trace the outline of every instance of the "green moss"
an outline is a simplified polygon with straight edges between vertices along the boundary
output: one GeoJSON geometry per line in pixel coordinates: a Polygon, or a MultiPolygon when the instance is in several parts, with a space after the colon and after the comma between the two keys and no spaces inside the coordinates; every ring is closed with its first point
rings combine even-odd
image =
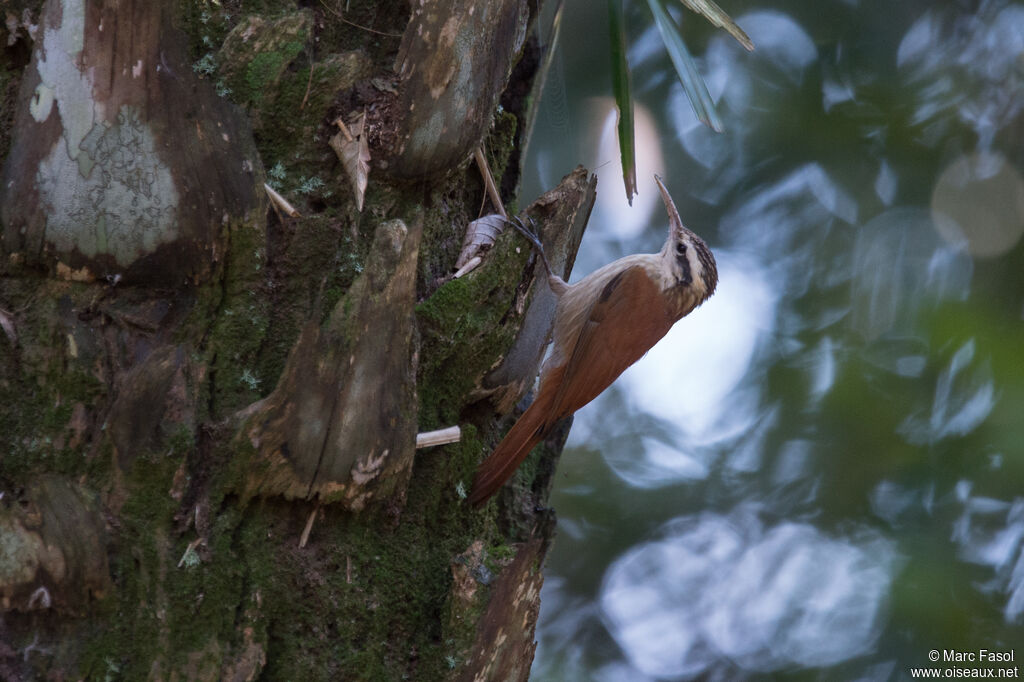
{"type": "Polygon", "coordinates": [[[214,567],[202,564],[193,569],[177,565],[191,538],[168,535],[179,504],[168,493],[181,458],[166,457],[149,461],[145,467],[134,467],[124,483],[128,494],[120,516],[123,522],[117,539],[122,551],[114,553],[111,570],[117,591],[104,605],[106,628],[95,633],[83,661],[83,670],[90,679],[104,679],[114,664],[123,679],[146,679],[155,667],[164,671],[184,668],[190,653],[203,650],[209,643],[228,639],[234,625],[234,605],[238,603],[242,571],[231,563],[232,555],[223,551],[219,556],[222,563],[214,567]]]}
{"type": "Polygon", "coordinates": [[[273,85],[291,61],[295,59],[303,48],[303,43],[299,41],[290,41],[283,44],[279,50],[271,52],[263,52],[256,54],[245,69],[244,76],[244,82],[246,89],[244,96],[257,105],[262,102],[265,94],[270,91],[267,87],[273,85]]]}
{"type": "Polygon", "coordinates": [[[94,292],[94,287],[59,283],[11,282],[5,289],[5,302],[32,301],[31,305],[19,305],[21,314],[16,318],[20,344],[15,348],[4,333],[0,338],[0,402],[4,407],[0,412],[0,471],[7,481],[24,481],[34,473],[48,471],[76,476],[95,465],[95,461],[84,456],[84,443],[72,443],[72,434],[69,423],[76,405],[91,407],[106,395],[106,387],[96,375],[91,345],[97,342],[94,331],[68,312],[78,306],[85,307],[94,292]]]}
{"type": "MultiPolygon", "coordinates": [[[[218,468],[209,480],[204,508],[213,517],[202,524],[207,542],[196,547],[198,566],[177,565],[198,533],[192,526],[172,533],[184,510],[169,494],[183,453],[194,450],[192,435],[181,429],[168,437],[172,455],[147,459],[146,466],[135,466],[125,481],[126,497],[112,570],[117,587],[102,627],[93,632],[81,672],[89,679],[103,679],[115,666],[122,679],[146,678],[154,671],[215,670],[239,656],[246,627],[251,628],[250,641],[264,648],[267,658],[263,679],[356,680],[446,679],[456,672],[476,636],[475,620],[485,602],[486,589],[470,610],[453,615],[446,600],[451,588],[451,561],[481,536],[487,545],[502,546],[482,515],[467,513],[456,484],[468,485],[483,445],[473,424],[465,424],[461,443],[418,453],[400,524],[393,521],[385,508],[354,515],[329,505],[315,525],[309,548],[296,550],[297,538],[311,507],[304,503],[261,499],[250,501],[224,496],[233,476],[253,474],[247,461],[252,448],[241,439],[204,455],[218,468]]],[[[441,327],[461,329],[461,335],[447,352],[458,352],[459,345],[487,341],[493,354],[510,339],[487,331],[488,324],[500,328],[478,297],[496,297],[508,307],[523,263],[511,236],[501,239],[493,263],[421,307],[420,315],[434,331],[430,346],[441,346],[441,327]]],[[[232,263],[245,241],[234,238],[225,272],[224,307],[245,296],[244,283],[259,277],[254,266],[232,263]]],[[[307,236],[317,232],[333,247],[318,256],[329,260],[353,247],[324,223],[313,223],[307,236]]],[[[237,341],[227,327],[214,325],[206,352],[237,341]]],[[[315,244],[304,243],[292,254],[314,260],[315,244]]],[[[490,361],[481,354],[468,365],[483,367],[490,361]]],[[[438,364],[434,371],[438,381],[449,380],[438,364]]],[[[307,285],[320,267],[310,262],[307,285]]],[[[214,363],[220,376],[226,366],[214,363]]]]}
{"type": "Polygon", "coordinates": [[[167,436],[166,443],[169,457],[182,457],[186,456],[193,451],[196,445],[194,431],[184,424],[180,424],[167,436]]]}
{"type": "MultiPolygon", "coordinates": [[[[495,176],[495,181],[499,188],[503,185],[502,181],[513,155],[519,152],[515,147],[516,135],[518,127],[518,120],[515,115],[507,111],[500,111],[495,114],[492,128],[488,135],[485,145],[488,164],[495,176]]],[[[510,214],[514,214],[514,210],[510,205],[507,209],[510,214]]],[[[518,167],[511,170],[518,174],[518,167]]]]}
{"type": "MultiPolygon", "coordinates": [[[[114,663],[123,679],[147,678],[155,662],[165,672],[205,663],[215,669],[238,652],[245,627],[252,627],[252,639],[266,648],[267,662],[264,679],[355,680],[442,679],[451,672],[450,658],[470,645],[475,632],[470,622],[446,623],[443,604],[450,589],[450,561],[469,546],[481,529],[477,515],[466,515],[452,487],[444,484],[472,458],[472,445],[461,444],[419,459],[401,525],[388,523],[386,509],[353,515],[329,506],[315,527],[310,548],[296,551],[295,544],[310,505],[263,499],[247,507],[230,498],[210,508],[219,510],[209,525],[208,545],[197,548],[202,562],[192,567],[177,564],[194,538],[194,530],[179,536],[167,535],[178,506],[168,493],[178,462],[173,457],[134,470],[125,484],[131,493],[121,515],[126,521],[118,542],[131,551],[117,552],[113,572],[117,585],[116,606],[109,605],[108,631],[96,632],[82,666],[89,679],[102,679],[114,663]]],[[[475,432],[468,429],[468,442],[475,445],[475,432]]]]}
{"type": "Polygon", "coordinates": [[[133,468],[124,484],[130,492],[121,511],[122,525],[119,530],[119,543],[124,549],[111,554],[111,573],[116,593],[101,606],[108,617],[105,621],[106,628],[95,633],[83,659],[83,667],[93,679],[102,679],[113,664],[123,675],[123,679],[145,678],[149,673],[149,665],[165,652],[161,642],[168,619],[166,595],[162,593],[163,581],[170,559],[165,550],[166,532],[175,507],[173,499],[167,494],[177,463],[169,458],[133,468]]]}
{"type": "MultiPolygon", "coordinates": [[[[372,72],[372,64],[361,51],[328,56],[312,65],[304,65],[291,72],[284,73],[272,94],[264,98],[255,121],[255,131],[258,145],[266,165],[277,168],[282,176],[275,180],[275,187],[306,215],[318,212],[308,209],[313,202],[349,210],[354,214],[354,201],[348,180],[328,144],[330,137],[338,132],[328,119],[328,112],[339,92],[347,89],[372,72]]],[[[370,182],[372,192],[376,190],[376,183],[370,182]]]]}
{"type": "MultiPolygon", "coordinates": [[[[274,386],[257,372],[258,357],[264,341],[269,319],[269,302],[265,292],[266,281],[264,233],[248,222],[234,222],[230,227],[230,244],[222,283],[208,285],[201,296],[210,299],[221,293],[205,352],[211,375],[209,394],[212,416],[228,414],[249,404],[270,391],[274,386]]],[[[197,307],[197,316],[209,311],[206,307],[197,307]]]]}
{"type": "MultiPolygon", "coordinates": [[[[301,563],[305,574],[315,578],[295,584],[294,577],[278,586],[294,595],[299,588],[304,608],[283,610],[271,625],[267,675],[270,679],[308,678],[326,681],[340,676],[359,680],[442,679],[450,669],[446,659],[451,654],[453,634],[444,623],[442,606],[450,589],[450,561],[466,549],[480,530],[475,517],[466,514],[450,482],[471,448],[460,444],[451,448],[437,449],[418,458],[402,522],[394,527],[381,510],[354,517],[330,508],[315,530],[318,550],[310,556],[282,557],[283,561],[301,563]],[[310,650],[325,653],[335,668],[312,667],[310,650]],[[408,642],[408,648],[395,651],[393,642],[408,642]],[[381,533],[379,529],[393,527],[392,531],[381,533]]],[[[470,444],[475,441],[473,429],[468,430],[470,444]]],[[[457,639],[460,646],[466,642],[464,636],[457,639]]]]}
{"type": "Polygon", "coordinates": [[[476,383],[511,344],[515,331],[501,321],[515,304],[516,289],[528,254],[511,231],[507,231],[498,238],[485,264],[465,277],[449,281],[417,308],[422,340],[420,379],[421,395],[420,426],[425,429],[437,428],[456,422],[468,395],[476,388],[476,383]]]}
{"type": "Polygon", "coordinates": [[[7,60],[0,56],[0,113],[0,152],[0,161],[6,158],[10,147],[15,115],[17,94],[20,79],[10,69],[7,60]]]}
{"type": "Polygon", "coordinates": [[[237,18],[224,8],[213,5],[203,0],[179,0],[175,23],[187,36],[190,63],[200,59],[203,55],[220,46],[237,18]]]}

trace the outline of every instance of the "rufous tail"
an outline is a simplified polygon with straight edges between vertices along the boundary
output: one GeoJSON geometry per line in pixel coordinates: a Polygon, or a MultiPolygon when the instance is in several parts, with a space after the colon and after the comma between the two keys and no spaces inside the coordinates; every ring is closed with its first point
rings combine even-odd
{"type": "Polygon", "coordinates": [[[541,390],[532,404],[517,421],[488,458],[482,462],[476,473],[468,500],[473,507],[480,507],[508,480],[537,443],[544,438],[557,420],[557,416],[551,414],[552,403],[556,392],[554,382],[542,382],[541,390]]]}

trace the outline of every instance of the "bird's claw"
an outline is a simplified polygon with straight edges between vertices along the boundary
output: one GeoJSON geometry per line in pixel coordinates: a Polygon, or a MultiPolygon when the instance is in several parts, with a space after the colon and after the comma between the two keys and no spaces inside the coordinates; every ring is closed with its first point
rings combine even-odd
{"type": "Polygon", "coordinates": [[[533,248],[539,255],[549,276],[552,272],[546,257],[544,248],[539,238],[536,223],[532,217],[527,216],[530,226],[529,228],[519,216],[514,216],[506,221],[528,240],[533,248]]]}
{"type": "Polygon", "coordinates": [[[511,225],[531,242],[535,247],[542,248],[538,235],[536,223],[532,217],[526,216],[530,223],[530,227],[527,227],[524,221],[518,216],[514,216],[505,220],[511,225]]]}

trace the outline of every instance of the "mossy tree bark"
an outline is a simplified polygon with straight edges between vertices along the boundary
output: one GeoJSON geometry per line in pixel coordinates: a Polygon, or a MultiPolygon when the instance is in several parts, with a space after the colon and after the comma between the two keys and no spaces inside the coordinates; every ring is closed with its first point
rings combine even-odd
{"type": "MultiPolygon", "coordinates": [[[[479,461],[497,441],[536,374],[550,326],[552,302],[526,243],[509,230],[497,239],[480,268],[459,280],[450,277],[464,231],[483,203],[484,185],[470,158],[482,143],[508,204],[514,204],[530,97],[539,58],[536,4],[520,0],[405,2],[145,2],[141,0],[11,0],[0,41],[0,157],[4,160],[0,205],[0,677],[11,679],[496,679],[527,678],[545,556],[554,521],[543,506],[561,439],[549,443],[483,513],[465,506],[465,490],[479,461]],[[363,116],[372,159],[369,186],[361,212],[329,139],[354,116],[363,116]],[[414,451],[415,433],[456,424],[463,428],[458,444],[414,451]],[[267,202],[264,182],[294,205],[296,215],[267,202]]],[[[593,202],[594,180],[580,168],[525,210],[538,224],[552,261],[567,274],[593,202]]]]}

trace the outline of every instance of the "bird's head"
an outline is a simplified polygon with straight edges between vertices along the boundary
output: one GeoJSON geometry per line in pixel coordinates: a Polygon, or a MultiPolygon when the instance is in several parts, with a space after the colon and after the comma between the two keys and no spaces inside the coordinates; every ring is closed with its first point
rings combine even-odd
{"type": "Polygon", "coordinates": [[[695,298],[697,306],[713,294],[717,285],[718,277],[717,268],[714,256],[703,240],[695,233],[684,226],[673,201],[661,178],[654,175],[669,217],[669,234],[661,253],[668,263],[674,274],[679,285],[688,288],[695,298]]]}

